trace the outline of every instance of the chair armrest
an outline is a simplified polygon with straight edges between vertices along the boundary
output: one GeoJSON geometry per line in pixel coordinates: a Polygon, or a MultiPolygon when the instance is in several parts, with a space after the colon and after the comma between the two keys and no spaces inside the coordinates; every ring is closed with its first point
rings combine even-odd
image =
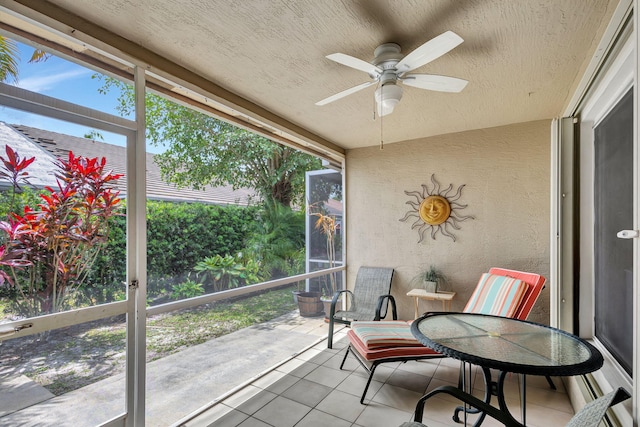
{"type": "Polygon", "coordinates": [[[329,317],[329,319],[333,319],[336,309],[336,305],[341,296],[341,294],[345,293],[351,296],[351,300],[355,302],[353,293],[349,290],[344,289],[346,290],[341,290],[336,292],[333,297],[331,303],[329,317]]]}
{"type": "MultiPolygon", "coordinates": [[[[393,320],[397,320],[397,314],[396,303],[394,297],[390,294],[385,294],[387,295],[382,295],[378,298],[378,302],[376,308],[375,316],[374,321],[378,321],[381,320],[381,314],[382,308],[386,300],[388,300],[387,307],[390,302],[392,308],[392,312],[393,320]]],[[[386,311],[385,316],[386,318],[386,311]]]]}

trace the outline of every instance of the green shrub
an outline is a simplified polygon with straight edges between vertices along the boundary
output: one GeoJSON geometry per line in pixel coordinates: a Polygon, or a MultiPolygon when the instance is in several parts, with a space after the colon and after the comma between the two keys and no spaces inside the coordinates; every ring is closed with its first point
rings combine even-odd
{"type": "Polygon", "coordinates": [[[250,226],[254,219],[254,209],[235,206],[220,206],[197,203],[176,203],[156,201],[149,201],[147,211],[147,252],[149,277],[158,276],[181,277],[193,268],[195,264],[212,255],[220,255],[235,254],[241,251],[250,226]]]}
{"type": "Polygon", "coordinates": [[[177,300],[196,297],[202,295],[204,292],[204,286],[200,283],[194,281],[190,279],[188,279],[181,283],[172,286],[172,299],[177,300]]]}
{"type": "MultiPolygon", "coordinates": [[[[148,294],[151,300],[172,295],[174,286],[185,281],[195,265],[207,257],[240,253],[249,232],[253,227],[256,207],[222,206],[199,203],[179,203],[160,201],[147,201],[147,248],[148,294]]],[[[83,291],[84,302],[101,303],[124,299],[126,294],[126,220],[125,216],[112,219],[107,246],[100,254],[88,280],[89,285],[83,291]]]]}
{"type": "Polygon", "coordinates": [[[196,264],[194,270],[199,273],[199,277],[208,282],[208,288],[215,292],[248,285],[259,281],[258,273],[259,267],[258,263],[252,260],[245,258],[241,252],[235,256],[227,255],[224,256],[216,255],[208,257],[196,264]]]}

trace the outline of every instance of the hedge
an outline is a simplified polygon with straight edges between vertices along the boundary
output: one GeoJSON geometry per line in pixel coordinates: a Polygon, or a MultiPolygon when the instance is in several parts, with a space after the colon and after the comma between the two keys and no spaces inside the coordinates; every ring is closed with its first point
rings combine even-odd
{"type": "MultiPolygon", "coordinates": [[[[182,203],[158,201],[147,201],[147,265],[149,281],[148,292],[152,297],[169,291],[173,285],[185,279],[187,273],[193,270],[195,264],[207,257],[218,255],[235,254],[243,249],[245,241],[256,219],[257,207],[222,206],[198,203],[182,203]]],[[[101,253],[94,266],[92,275],[88,282],[92,284],[86,295],[96,302],[112,301],[123,298],[125,287],[113,284],[122,284],[126,278],[126,217],[117,217],[111,224],[108,247],[101,253]]]]}

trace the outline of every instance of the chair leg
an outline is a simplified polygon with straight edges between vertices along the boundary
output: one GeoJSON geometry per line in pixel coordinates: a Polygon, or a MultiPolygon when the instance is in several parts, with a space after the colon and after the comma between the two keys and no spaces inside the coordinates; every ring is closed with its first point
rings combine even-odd
{"type": "Polygon", "coordinates": [[[342,370],[348,356],[351,349],[351,346],[349,345],[346,350],[345,355],[343,358],[342,362],[340,366],[340,370],[342,370]]]}
{"type": "Polygon", "coordinates": [[[328,335],[327,348],[332,349],[333,339],[334,324],[334,320],[332,316],[330,316],[329,319],[329,328],[328,335]]]}
{"type": "Polygon", "coordinates": [[[369,373],[369,377],[360,400],[360,404],[364,404],[364,400],[369,387],[374,375],[375,370],[379,363],[373,362],[371,368],[367,367],[357,354],[355,350],[349,345],[346,350],[345,355],[340,366],[340,370],[342,370],[348,356],[350,352],[354,352],[354,356],[360,365],[369,373]]]}
{"type": "Polygon", "coordinates": [[[549,385],[552,390],[556,390],[556,387],[551,377],[547,375],[546,377],[545,377],[549,385]]]}
{"type": "Polygon", "coordinates": [[[369,371],[370,374],[367,382],[360,400],[360,404],[364,404],[364,400],[366,396],[366,394],[373,378],[375,371],[376,368],[378,364],[374,363],[371,367],[369,371]]]}

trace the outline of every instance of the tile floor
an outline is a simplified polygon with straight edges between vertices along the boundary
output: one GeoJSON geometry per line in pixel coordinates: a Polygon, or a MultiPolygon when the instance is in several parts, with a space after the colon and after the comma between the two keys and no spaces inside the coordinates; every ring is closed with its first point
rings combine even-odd
{"type": "MultiPolygon", "coordinates": [[[[345,330],[335,333],[333,349],[326,349],[326,340],[322,340],[310,348],[234,393],[183,425],[187,427],[294,427],[394,427],[412,419],[416,401],[427,391],[444,384],[457,385],[459,362],[448,358],[434,360],[384,364],[378,367],[365,401],[366,405],[360,405],[359,400],[368,376],[351,354],[341,371],[339,367],[346,350],[345,330]]],[[[527,377],[527,425],[535,427],[564,426],[573,415],[573,410],[560,379],[554,379],[558,391],[550,390],[543,377],[527,377]]],[[[425,407],[423,422],[431,427],[460,426],[452,420],[453,409],[460,403],[446,394],[429,399],[425,407]]],[[[520,413],[518,376],[514,375],[507,379],[507,404],[517,419],[520,413]]],[[[296,326],[321,337],[326,335],[326,325],[302,322],[296,326]]],[[[475,393],[482,396],[483,388],[480,373],[476,373],[475,393]]],[[[482,426],[500,426],[495,420],[487,418],[482,426]]]]}

